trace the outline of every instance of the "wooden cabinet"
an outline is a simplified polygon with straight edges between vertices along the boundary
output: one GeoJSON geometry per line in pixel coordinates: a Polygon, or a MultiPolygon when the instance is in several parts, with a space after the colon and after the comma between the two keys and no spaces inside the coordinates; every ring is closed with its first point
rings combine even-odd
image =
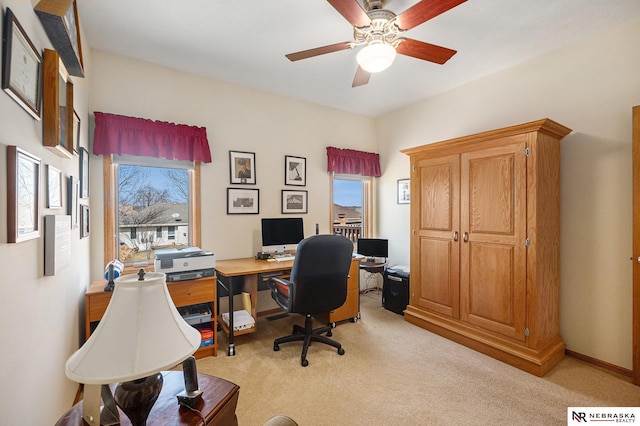
{"type": "MultiPolygon", "coordinates": [[[[213,344],[211,345],[199,348],[194,355],[197,359],[208,356],[217,356],[217,317],[216,294],[216,276],[192,280],[167,283],[168,290],[176,307],[181,307],[205,303],[210,304],[212,312],[211,321],[211,328],[213,331],[213,344]]],[[[85,307],[86,313],[85,317],[86,337],[88,339],[93,330],[104,314],[111,299],[112,292],[106,292],[103,290],[106,283],[103,279],[92,283],[85,295],[85,307]]]]}
{"type": "Polygon", "coordinates": [[[546,119],[520,125],[404,150],[411,160],[411,256],[410,303],[405,312],[406,320],[541,377],[564,357],[564,344],[559,334],[559,215],[560,140],[571,130],[551,120],[546,119]]]}
{"type": "Polygon", "coordinates": [[[359,309],[359,267],[360,259],[355,257],[352,261],[349,272],[349,278],[347,284],[347,298],[344,304],[339,308],[329,313],[327,322],[334,323],[349,319],[353,321],[357,320],[360,314],[359,309]]]}

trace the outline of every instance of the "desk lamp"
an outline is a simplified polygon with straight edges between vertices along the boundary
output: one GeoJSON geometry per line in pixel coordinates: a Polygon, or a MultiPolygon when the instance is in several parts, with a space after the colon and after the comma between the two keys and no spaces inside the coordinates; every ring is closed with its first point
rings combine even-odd
{"type": "Polygon", "coordinates": [[[68,379],[85,384],[83,407],[83,419],[90,425],[118,423],[118,413],[113,404],[107,384],[119,383],[115,391],[115,402],[129,418],[134,426],[146,425],[146,419],[162,388],[162,375],[158,372],[172,368],[193,354],[199,347],[201,340],[200,333],[184,321],[173,303],[167,288],[165,273],[147,273],[141,269],[138,275],[126,275],[116,279],[114,292],[104,315],[95,331],[80,349],[68,359],[65,371],[68,379]],[[100,418],[100,404],[101,392],[105,407],[101,423],[100,418]],[[117,418],[106,416],[109,411],[117,418]]]}

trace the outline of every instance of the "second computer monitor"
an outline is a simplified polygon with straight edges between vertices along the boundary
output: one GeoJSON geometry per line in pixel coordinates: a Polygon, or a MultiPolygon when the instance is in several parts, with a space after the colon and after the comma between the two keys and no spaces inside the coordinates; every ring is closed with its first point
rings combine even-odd
{"type": "Polygon", "coordinates": [[[368,258],[388,258],[388,239],[360,238],[359,238],[357,242],[357,253],[364,256],[368,258]]]}

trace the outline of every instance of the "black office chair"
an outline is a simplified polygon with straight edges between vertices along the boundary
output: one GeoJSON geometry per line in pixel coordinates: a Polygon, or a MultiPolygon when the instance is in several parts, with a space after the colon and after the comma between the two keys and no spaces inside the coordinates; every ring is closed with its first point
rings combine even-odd
{"type": "Polygon", "coordinates": [[[274,351],[278,351],[281,343],[296,341],[304,341],[301,357],[301,365],[306,367],[308,363],[306,356],[309,347],[312,341],[323,343],[335,347],[339,355],[346,353],[340,343],[328,337],[332,335],[332,327],[328,325],[314,330],[312,315],[329,312],[343,305],[346,301],[348,273],[352,259],[353,243],[348,239],[339,235],[315,235],[301,241],[298,245],[294,262],[289,279],[271,278],[268,284],[271,289],[273,298],[280,307],[289,313],[297,313],[305,315],[305,326],[294,325],[293,334],[275,339],[273,347],[274,351]]]}

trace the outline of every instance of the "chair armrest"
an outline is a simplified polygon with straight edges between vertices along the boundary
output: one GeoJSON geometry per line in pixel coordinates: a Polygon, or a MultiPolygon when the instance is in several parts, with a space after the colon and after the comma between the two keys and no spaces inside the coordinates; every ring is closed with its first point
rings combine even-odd
{"type": "Polygon", "coordinates": [[[286,279],[275,277],[271,277],[268,283],[269,287],[273,290],[277,292],[286,297],[289,297],[291,290],[293,286],[293,283],[286,279]]]}

